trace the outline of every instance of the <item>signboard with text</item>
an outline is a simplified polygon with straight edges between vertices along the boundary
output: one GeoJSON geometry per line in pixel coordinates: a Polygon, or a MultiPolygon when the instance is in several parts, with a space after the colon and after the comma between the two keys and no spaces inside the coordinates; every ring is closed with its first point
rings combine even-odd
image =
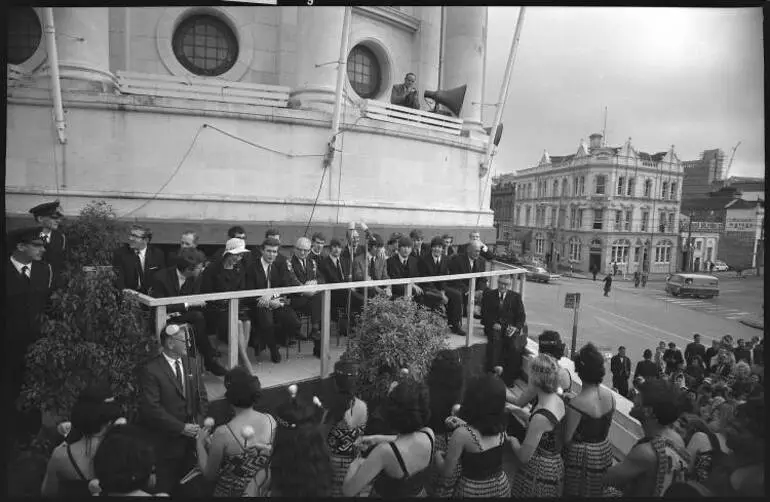
{"type": "Polygon", "coordinates": [[[580,301],[581,293],[567,293],[565,297],[565,303],[564,307],[566,308],[575,309],[579,307],[580,301]]]}

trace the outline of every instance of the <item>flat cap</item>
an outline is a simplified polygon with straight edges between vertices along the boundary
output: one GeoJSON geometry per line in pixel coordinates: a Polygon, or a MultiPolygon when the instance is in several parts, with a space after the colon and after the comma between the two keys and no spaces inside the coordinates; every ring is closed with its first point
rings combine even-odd
{"type": "Polygon", "coordinates": [[[59,200],[55,200],[57,201],[43,203],[36,206],[30,209],[29,211],[33,216],[38,217],[43,217],[47,216],[52,217],[62,217],[63,215],[60,210],[60,204],[59,200]]]}
{"type": "Polygon", "coordinates": [[[26,227],[9,231],[7,235],[7,239],[10,246],[13,247],[20,243],[44,245],[45,244],[40,235],[40,229],[37,227],[26,227]]]}

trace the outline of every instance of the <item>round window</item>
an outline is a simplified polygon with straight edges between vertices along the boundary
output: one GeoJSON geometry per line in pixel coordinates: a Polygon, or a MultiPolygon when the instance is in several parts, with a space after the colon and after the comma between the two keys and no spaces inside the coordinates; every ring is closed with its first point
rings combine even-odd
{"type": "Polygon", "coordinates": [[[172,43],[174,55],[185,68],[196,75],[209,76],[217,76],[225,73],[232,68],[238,58],[238,44],[236,36],[227,24],[214,16],[206,15],[194,15],[184,20],[174,32],[172,43]]]}
{"type": "Polygon", "coordinates": [[[37,50],[42,38],[42,31],[39,19],[33,8],[29,7],[13,7],[8,10],[7,25],[8,29],[7,40],[7,62],[11,64],[18,65],[23,63],[29,59],[37,50]]]}
{"type": "Polygon", "coordinates": [[[349,81],[353,89],[361,98],[368,99],[374,98],[379,92],[382,83],[381,72],[381,68],[376,56],[372,50],[363,45],[359,44],[354,47],[348,56],[347,65],[347,73],[349,81]]]}

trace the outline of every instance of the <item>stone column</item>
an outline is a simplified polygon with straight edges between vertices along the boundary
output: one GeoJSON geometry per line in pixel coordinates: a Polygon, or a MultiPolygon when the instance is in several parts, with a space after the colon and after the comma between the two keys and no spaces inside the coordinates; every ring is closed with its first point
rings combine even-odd
{"type": "MultiPolygon", "coordinates": [[[[115,79],[109,68],[109,8],[76,8],[65,7],[53,9],[61,85],[63,89],[96,90],[103,92],[111,92],[115,87],[115,79]]],[[[47,75],[48,62],[41,69],[47,75]]]]}
{"type": "Polygon", "coordinates": [[[417,45],[416,64],[413,71],[417,74],[417,85],[420,91],[420,101],[425,90],[434,91],[438,89],[441,35],[442,7],[429,6],[431,7],[420,7],[418,10],[420,18],[419,41],[417,45]]]}
{"type": "Polygon", "coordinates": [[[444,76],[442,86],[445,91],[465,84],[467,88],[464,102],[460,117],[465,121],[464,128],[473,133],[484,134],[481,123],[481,105],[483,94],[483,86],[484,56],[485,52],[483,31],[487,7],[482,6],[472,7],[444,7],[446,20],[445,36],[444,61],[442,71],[444,76]]]}
{"type": "Polygon", "coordinates": [[[320,8],[298,7],[296,83],[291,93],[291,98],[300,100],[302,108],[315,109],[332,112],[334,107],[337,73],[338,69],[336,62],[339,56],[344,16],[344,7],[324,7],[320,8]]]}

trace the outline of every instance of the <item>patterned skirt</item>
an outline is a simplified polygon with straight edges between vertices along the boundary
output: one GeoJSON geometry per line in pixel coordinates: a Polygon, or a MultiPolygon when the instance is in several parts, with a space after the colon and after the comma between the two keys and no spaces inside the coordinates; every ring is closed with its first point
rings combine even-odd
{"type": "MultiPolygon", "coordinates": [[[[461,463],[458,462],[454,472],[448,477],[441,475],[434,465],[431,467],[432,471],[429,484],[427,491],[430,496],[440,498],[446,498],[451,497],[455,490],[455,487],[460,476],[462,469],[461,463]]],[[[435,450],[446,454],[448,447],[448,436],[440,433],[435,435],[435,450]]]]}
{"type": "Polygon", "coordinates": [[[461,476],[454,490],[453,498],[471,498],[482,497],[507,498],[511,496],[511,486],[507,474],[501,470],[498,474],[490,478],[482,480],[469,479],[463,476],[461,476]]]}
{"type": "Polygon", "coordinates": [[[525,466],[520,467],[514,476],[512,491],[512,497],[516,498],[537,497],[549,497],[554,498],[562,496],[564,479],[564,464],[562,458],[559,454],[550,453],[538,448],[525,466]]]}
{"type": "Polygon", "coordinates": [[[598,443],[575,442],[571,444],[565,453],[564,460],[565,475],[564,492],[565,496],[576,497],[601,497],[603,492],[603,477],[612,463],[612,453],[610,441],[606,439],[598,443]]]}

